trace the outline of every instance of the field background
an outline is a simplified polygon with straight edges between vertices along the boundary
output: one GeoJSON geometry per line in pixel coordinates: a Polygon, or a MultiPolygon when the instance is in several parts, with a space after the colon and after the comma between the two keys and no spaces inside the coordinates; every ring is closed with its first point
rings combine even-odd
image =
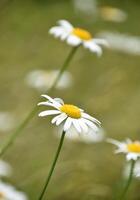
{"type": "MultiPolygon", "coordinates": [[[[12,112],[17,118],[16,123],[19,124],[37,102],[41,93],[28,87],[25,83],[25,77],[31,70],[40,69],[59,69],[70,50],[69,46],[59,41],[48,35],[48,31],[51,26],[55,25],[57,20],[62,19],[66,19],[77,26],[87,28],[94,35],[104,30],[120,32],[136,36],[140,36],[140,28],[139,24],[140,14],[140,2],[135,0],[101,0],[97,1],[99,6],[106,5],[114,6],[122,9],[126,11],[128,15],[128,19],[123,23],[119,23],[107,22],[100,19],[96,19],[92,16],[76,13],[73,6],[72,1],[68,0],[39,0],[0,0],[0,92],[1,96],[0,101],[0,110],[12,112]]],[[[67,102],[71,102],[85,109],[86,111],[100,120],[107,136],[117,139],[123,139],[129,137],[133,139],[140,139],[140,76],[139,57],[107,49],[105,49],[103,55],[100,59],[95,55],[86,50],[81,47],[76,54],[68,70],[73,74],[74,84],[71,88],[61,91],[57,90],[53,96],[62,98],[67,102]]],[[[53,177],[49,186],[47,199],[56,200],[110,200],[119,182],[125,162],[124,157],[120,155],[114,155],[112,146],[106,142],[91,144],[78,143],[65,140],[59,161],[53,177]]],[[[32,121],[16,140],[3,157],[3,159],[9,162],[13,168],[13,173],[11,178],[4,180],[16,186],[27,193],[31,200],[35,200],[39,195],[58,144],[59,140],[53,133],[53,126],[50,126],[50,119],[40,119],[36,115],[32,121]]],[[[140,200],[139,186],[140,188],[140,181],[135,180],[129,192],[129,199],[140,200]]],[[[0,143],[3,143],[11,132],[6,133],[0,133],[0,143]]]]}

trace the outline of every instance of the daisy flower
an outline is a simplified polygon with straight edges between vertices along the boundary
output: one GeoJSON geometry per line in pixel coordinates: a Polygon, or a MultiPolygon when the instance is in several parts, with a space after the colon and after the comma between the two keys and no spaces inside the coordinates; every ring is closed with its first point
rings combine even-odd
{"type": "Polygon", "coordinates": [[[117,153],[122,153],[126,154],[126,158],[128,161],[131,160],[137,160],[140,156],[140,141],[132,141],[129,139],[125,140],[127,141],[122,142],[112,139],[108,139],[107,141],[117,146],[119,148],[114,152],[117,153]]]}
{"type": "Polygon", "coordinates": [[[3,200],[27,200],[27,199],[26,195],[22,192],[16,191],[14,187],[8,184],[6,184],[2,182],[0,182],[0,199],[3,200]]]}
{"type": "Polygon", "coordinates": [[[64,20],[59,20],[58,22],[58,26],[52,27],[49,31],[49,33],[53,35],[57,38],[59,38],[63,41],[66,40],[66,42],[70,45],[74,46],[78,46],[82,44],[83,46],[93,52],[97,53],[97,55],[101,55],[102,54],[102,50],[100,46],[101,45],[106,46],[107,44],[107,42],[103,39],[93,38],[91,33],[84,29],[76,27],[73,27],[68,21],[64,20]]]}
{"type": "Polygon", "coordinates": [[[46,95],[42,95],[43,97],[47,99],[47,101],[43,102],[41,102],[37,105],[41,105],[50,106],[56,109],[54,110],[47,110],[43,111],[38,115],[41,117],[43,117],[51,115],[57,115],[52,119],[52,123],[57,125],[58,127],[63,121],[63,130],[66,132],[73,126],[77,131],[79,133],[83,132],[81,131],[88,132],[89,127],[90,128],[96,131],[97,131],[100,125],[100,122],[96,119],[92,117],[86,113],[81,109],[74,105],[68,104],[64,104],[63,100],[58,98],[51,98],[50,96],[46,95]]]}

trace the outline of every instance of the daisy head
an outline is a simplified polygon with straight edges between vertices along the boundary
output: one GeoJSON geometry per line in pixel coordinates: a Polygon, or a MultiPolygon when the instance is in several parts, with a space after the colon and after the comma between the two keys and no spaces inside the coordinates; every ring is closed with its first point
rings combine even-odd
{"type": "Polygon", "coordinates": [[[107,44],[107,42],[103,39],[101,39],[93,38],[92,34],[86,30],[78,27],[73,27],[68,21],[64,20],[60,20],[59,22],[58,20],[58,26],[52,27],[49,31],[49,33],[53,35],[57,38],[60,38],[62,40],[66,40],[66,42],[70,45],[74,46],[78,46],[82,44],[83,46],[93,52],[97,53],[97,55],[101,55],[102,54],[102,50],[100,46],[101,45],[106,46],[107,44]]]}
{"type": "Polygon", "coordinates": [[[0,182],[0,200],[27,200],[27,196],[22,192],[16,191],[14,187],[8,184],[6,184],[2,182],[0,182]]]}
{"type": "Polygon", "coordinates": [[[100,122],[98,120],[84,112],[83,110],[76,106],[71,104],[64,104],[63,100],[58,98],[52,98],[47,95],[42,95],[43,97],[47,99],[47,100],[38,104],[39,105],[51,106],[52,107],[56,109],[43,111],[38,115],[41,117],[52,115],[57,115],[52,119],[52,123],[57,125],[57,126],[63,123],[63,130],[66,132],[73,126],[77,131],[79,133],[83,132],[81,131],[88,132],[89,127],[95,131],[98,131],[98,127],[100,126],[100,122]]]}
{"type": "Polygon", "coordinates": [[[140,156],[140,141],[132,141],[129,139],[125,140],[127,141],[122,142],[112,139],[108,139],[108,143],[109,142],[117,146],[119,148],[114,152],[118,153],[122,153],[126,154],[126,158],[128,161],[131,160],[137,160],[140,156]]]}

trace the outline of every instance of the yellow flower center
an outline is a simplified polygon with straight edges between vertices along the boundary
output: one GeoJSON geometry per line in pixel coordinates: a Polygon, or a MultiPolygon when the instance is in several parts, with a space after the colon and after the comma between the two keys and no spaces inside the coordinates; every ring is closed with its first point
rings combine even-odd
{"type": "Polygon", "coordinates": [[[81,112],[79,108],[73,105],[67,104],[63,104],[65,105],[61,106],[60,110],[68,115],[69,117],[78,119],[79,118],[81,117],[81,112]]]}
{"type": "Polygon", "coordinates": [[[92,39],[92,35],[87,31],[83,29],[79,28],[74,28],[72,32],[72,34],[73,34],[83,40],[88,40],[92,39]]]}
{"type": "Polygon", "coordinates": [[[133,142],[135,143],[131,143],[127,145],[127,148],[129,152],[140,153],[140,143],[138,142],[133,142]]]}

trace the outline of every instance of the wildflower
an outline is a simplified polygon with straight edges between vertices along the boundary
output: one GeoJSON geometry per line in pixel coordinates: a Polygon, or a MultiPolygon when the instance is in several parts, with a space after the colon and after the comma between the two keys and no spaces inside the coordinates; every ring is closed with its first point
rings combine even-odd
{"type": "Polygon", "coordinates": [[[116,140],[112,139],[108,139],[108,143],[109,142],[117,146],[119,148],[114,152],[118,153],[122,153],[126,154],[126,158],[129,162],[129,160],[133,160],[136,161],[140,156],[140,141],[134,141],[134,142],[129,139],[125,140],[127,141],[121,142],[120,142],[116,140]]]}
{"type": "Polygon", "coordinates": [[[58,26],[52,27],[49,32],[49,33],[53,35],[57,38],[59,38],[63,41],[64,39],[70,45],[75,46],[79,46],[81,44],[86,48],[93,52],[97,53],[97,55],[101,55],[102,54],[102,50],[100,46],[98,45],[107,45],[106,41],[103,39],[97,39],[92,37],[91,33],[86,30],[81,28],[73,27],[68,21],[64,20],[60,20],[59,22],[58,20],[58,26]]]}
{"type": "Polygon", "coordinates": [[[8,184],[6,184],[2,182],[0,182],[0,199],[3,200],[27,200],[27,199],[26,195],[22,192],[16,191],[14,187],[8,184]]]}
{"type": "MultiPolygon", "coordinates": [[[[59,70],[51,70],[47,71],[43,70],[34,70],[30,72],[27,75],[25,80],[28,85],[33,88],[37,89],[39,91],[45,91],[49,89],[53,84],[55,80],[59,73],[59,70]]],[[[72,74],[71,76],[70,72],[65,71],[58,82],[56,86],[57,89],[63,89],[67,88],[71,86],[73,81],[72,80],[72,74]]]]}
{"type": "Polygon", "coordinates": [[[124,22],[127,18],[127,14],[122,10],[118,8],[107,6],[103,6],[105,7],[101,7],[100,10],[101,17],[105,20],[109,21],[118,22],[124,22]]]}
{"type": "MultiPolygon", "coordinates": [[[[73,4],[75,11],[81,14],[83,14],[80,16],[83,16],[84,15],[85,18],[85,15],[91,16],[89,15],[94,15],[97,11],[97,1],[95,0],[85,0],[87,1],[83,0],[73,0],[73,4]]],[[[93,18],[90,19],[93,21],[93,18]]],[[[88,19],[89,21],[89,18],[88,19]]]]}
{"type": "Polygon", "coordinates": [[[64,122],[63,129],[65,132],[69,130],[73,125],[77,131],[77,132],[81,133],[82,131],[87,132],[88,132],[89,127],[90,128],[96,131],[97,131],[100,125],[100,122],[96,119],[92,117],[86,113],[81,109],[74,105],[68,104],[64,104],[63,100],[58,98],[52,98],[47,95],[41,95],[44,97],[49,101],[41,102],[37,105],[41,105],[50,106],[56,109],[54,110],[49,110],[43,111],[38,115],[41,117],[52,115],[57,115],[52,119],[52,123],[57,125],[57,126],[64,122]]]}
{"type": "Polygon", "coordinates": [[[115,50],[132,55],[140,55],[140,37],[136,36],[129,35],[127,34],[123,34],[116,32],[102,31],[104,32],[98,33],[99,37],[103,38],[107,39],[106,40],[109,44],[108,48],[115,50]]]}

